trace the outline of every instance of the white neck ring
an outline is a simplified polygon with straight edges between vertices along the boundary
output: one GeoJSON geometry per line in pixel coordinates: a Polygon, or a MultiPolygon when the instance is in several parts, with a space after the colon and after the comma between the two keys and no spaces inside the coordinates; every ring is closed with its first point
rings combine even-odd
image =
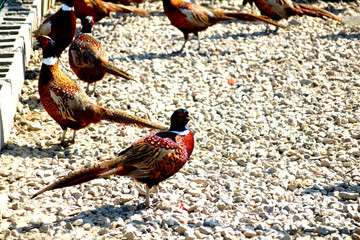
{"type": "Polygon", "coordinates": [[[64,3],[63,4],[61,8],[63,11],[74,11],[74,7],[71,7],[64,3]]]}
{"type": "Polygon", "coordinates": [[[184,136],[188,134],[189,134],[190,130],[178,131],[174,131],[170,130],[169,132],[175,133],[175,134],[184,136]]]}
{"type": "Polygon", "coordinates": [[[49,58],[44,58],[43,61],[44,64],[49,65],[55,65],[53,64],[57,63],[57,58],[55,57],[47,57],[49,58]]]}

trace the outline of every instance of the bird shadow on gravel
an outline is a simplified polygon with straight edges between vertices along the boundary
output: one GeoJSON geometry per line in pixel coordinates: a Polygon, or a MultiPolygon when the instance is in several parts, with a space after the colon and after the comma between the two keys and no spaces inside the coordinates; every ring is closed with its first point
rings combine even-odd
{"type": "MultiPolygon", "coordinates": [[[[47,231],[51,228],[63,227],[69,230],[74,230],[74,226],[76,226],[76,221],[82,221],[81,225],[89,223],[92,227],[97,226],[103,228],[115,227],[119,227],[123,221],[140,212],[145,209],[142,204],[138,206],[134,205],[127,204],[125,205],[120,205],[116,206],[112,205],[105,205],[100,208],[96,208],[86,211],[75,211],[67,216],[67,218],[46,223],[38,221],[31,222],[27,225],[23,226],[13,229],[19,232],[27,232],[33,229],[40,229],[40,232],[47,231]],[[114,224],[111,226],[109,225],[114,222],[119,222],[119,224],[114,224]],[[122,219],[119,221],[117,220],[122,219]]],[[[138,226],[146,223],[137,220],[134,220],[126,223],[127,224],[132,224],[138,226]]]]}
{"type": "Polygon", "coordinates": [[[150,60],[157,59],[167,59],[178,56],[182,56],[180,55],[179,55],[174,52],[171,52],[167,53],[158,53],[160,54],[152,53],[146,53],[127,55],[129,56],[118,58],[114,58],[111,60],[116,59],[117,59],[121,61],[126,61],[126,59],[135,60],[142,60],[146,59],[150,60]]]}
{"type": "Polygon", "coordinates": [[[165,15],[164,11],[153,11],[149,12],[149,13],[151,17],[154,16],[165,16],[165,15]]]}
{"type": "MultiPolygon", "coordinates": [[[[153,213],[144,213],[151,216],[145,220],[130,219],[135,215],[140,214],[144,211],[148,211],[145,208],[143,203],[137,205],[131,204],[117,205],[115,206],[111,204],[85,211],[75,211],[67,216],[67,218],[49,223],[37,222],[33,222],[26,226],[15,229],[20,232],[25,231],[29,231],[35,228],[39,229],[41,232],[47,229],[61,227],[61,226],[71,231],[78,225],[90,224],[93,227],[99,227],[104,230],[104,234],[106,234],[107,229],[113,229],[121,227],[125,227],[131,225],[135,226],[136,228],[145,233],[150,231],[154,228],[176,228],[181,223],[175,222],[170,226],[165,219],[159,220],[152,217],[153,213]]],[[[212,228],[216,226],[229,227],[235,230],[237,228],[233,225],[225,226],[221,225],[218,220],[209,219],[204,221],[203,225],[212,228]]],[[[196,228],[195,224],[184,224],[191,228],[196,228]]],[[[155,206],[154,211],[157,210],[155,206]]],[[[176,214],[182,214],[181,212],[176,214]]]]}
{"type": "Polygon", "coordinates": [[[350,34],[342,32],[335,34],[334,33],[320,36],[318,36],[315,38],[322,39],[329,39],[327,38],[334,39],[342,38],[347,39],[359,39],[360,37],[360,32],[356,33],[352,33],[350,34]]]}
{"type": "MultiPolygon", "coordinates": [[[[111,204],[107,204],[99,208],[95,208],[87,211],[75,212],[69,215],[68,218],[63,219],[62,221],[73,223],[79,219],[82,219],[86,224],[87,222],[93,225],[99,225],[105,227],[109,227],[108,225],[112,222],[116,221],[117,219],[122,218],[123,220],[128,219],[132,216],[145,210],[144,204],[135,205],[131,204],[117,205],[115,206],[111,204]],[[111,221],[104,221],[104,218],[107,218],[111,221]]],[[[135,220],[129,223],[135,222],[138,226],[144,222],[137,221],[135,220]]]]}
{"type": "Polygon", "coordinates": [[[251,37],[251,38],[256,37],[261,37],[270,35],[266,32],[265,33],[265,28],[264,31],[249,33],[241,33],[227,34],[229,33],[223,34],[218,34],[208,37],[208,39],[213,40],[217,39],[234,38],[232,39],[237,40],[239,38],[246,38],[244,39],[251,37]]]}
{"type": "Polygon", "coordinates": [[[63,157],[63,158],[78,157],[83,157],[79,154],[77,149],[71,152],[71,150],[65,146],[62,146],[58,143],[51,144],[48,146],[38,146],[34,147],[26,146],[21,146],[15,143],[9,143],[4,146],[4,148],[0,151],[0,155],[7,156],[5,155],[16,157],[20,157],[24,158],[24,159],[28,157],[32,158],[32,157],[41,159],[46,158],[52,158],[56,156],[61,152],[63,157]]]}
{"type": "Polygon", "coordinates": [[[350,200],[356,200],[359,198],[360,192],[360,175],[352,175],[350,180],[339,183],[335,185],[330,185],[323,187],[321,187],[316,184],[315,184],[311,187],[307,188],[303,191],[300,193],[303,195],[307,195],[307,194],[311,195],[320,193],[321,195],[330,196],[339,195],[339,196],[344,202],[350,200]]]}

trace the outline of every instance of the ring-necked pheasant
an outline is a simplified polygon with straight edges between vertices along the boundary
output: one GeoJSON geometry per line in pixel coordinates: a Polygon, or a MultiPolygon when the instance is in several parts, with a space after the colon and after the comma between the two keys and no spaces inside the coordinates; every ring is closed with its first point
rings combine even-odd
{"type": "Polygon", "coordinates": [[[73,39],[75,35],[76,27],[76,19],[74,9],[74,0],[63,0],[62,7],[54,14],[44,20],[37,30],[33,32],[33,35],[36,39],[40,36],[48,36],[56,42],[56,46],[55,55],[56,57],[60,57],[61,53],[69,46],[73,39]]]}
{"type": "Polygon", "coordinates": [[[47,36],[41,36],[37,38],[37,43],[43,50],[43,61],[40,72],[38,87],[40,98],[44,108],[48,113],[61,127],[64,131],[61,141],[61,143],[64,143],[65,135],[68,128],[75,129],[72,141],[74,143],[76,130],[78,130],[86,127],[92,123],[97,123],[103,120],[114,122],[130,124],[135,124],[151,128],[160,129],[167,129],[160,125],[138,117],[119,111],[110,110],[95,104],[91,100],[77,84],[61,71],[57,63],[57,59],[55,56],[55,47],[56,43],[47,36]]]}
{"type": "Polygon", "coordinates": [[[108,73],[112,74],[116,76],[122,77],[128,80],[133,79],[132,75],[118,68],[109,62],[108,63],[108,58],[104,48],[101,45],[101,43],[91,36],[91,30],[94,23],[92,16],[81,17],[82,28],[80,34],[74,39],[69,48],[69,63],[71,68],[77,76],[80,79],[88,83],[86,91],[88,93],[90,83],[94,83],[93,93],[95,90],[95,83],[103,79],[108,73]]]}
{"type": "Polygon", "coordinates": [[[135,7],[112,3],[113,2],[105,2],[101,0],[74,0],[74,5],[76,13],[77,14],[79,14],[87,16],[92,16],[94,21],[97,22],[106,17],[112,12],[127,13],[136,13],[140,15],[147,16],[149,16],[148,12],[144,10],[135,7]]]}
{"type": "Polygon", "coordinates": [[[183,32],[185,41],[181,49],[177,53],[182,52],[188,39],[190,33],[192,33],[198,38],[199,50],[200,48],[200,40],[198,36],[198,33],[205,30],[209,27],[220,22],[225,21],[232,21],[236,20],[245,21],[258,21],[284,28],[284,26],[271,20],[270,18],[264,16],[260,16],[252,14],[237,12],[226,12],[219,10],[212,10],[189,2],[184,0],[163,0],[163,6],[165,14],[173,25],[181,31],[183,32]]]}
{"type": "Polygon", "coordinates": [[[187,125],[189,118],[189,114],[187,110],[183,109],[179,109],[174,112],[171,117],[171,125],[169,131],[154,133],[146,136],[135,142],[129,147],[121,152],[117,157],[94,165],[79,171],[73,172],[41,190],[31,197],[34,198],[46,191],[75,185],[89,181],[93,179],[106,177],[110,175],[118,175],[131,177],[140,182],[146,184],[147,191],[145,205],[150,206],[149,192],[152,187],[157,185],[161,182],[178,172],[188,160],[194,148],[194,140],[193,133],[187,125]]]}
{"type": "Polygon", "coordinates": [[[305,15],[313,17],[318,17],[324,19],[329,18],[337,21],[343,25],[343,21],[338,17],[328,11],[314,6],[298,3],[293,2],[290,0],[243,0],[243,8],[248,2],[252,7],[254,3],[262,15],[267,16],[276,21],[283,19],[287,19],[292,16],[301,16],[305,15]]]}

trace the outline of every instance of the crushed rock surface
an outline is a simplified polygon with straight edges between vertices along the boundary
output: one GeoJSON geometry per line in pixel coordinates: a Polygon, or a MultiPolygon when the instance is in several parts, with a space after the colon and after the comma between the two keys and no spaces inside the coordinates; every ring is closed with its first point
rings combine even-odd
{"type": "MultiPolygon", "coordinates": [[[[93,36],[102,43],[109,55],[110,61],[138,78],[134,81],[127,81],[108,76],[96,85],[96,94],[91,98],[104,107],[121,110],[167,125],[171,113],[178,108],[187,108],[193,119],[189,125],[195,134],[196,146],[190,160],[176,175],[161,183],[159,197],[153,196],[151,209],[143,209],[145,189],[130,178],[113,176],[107,179],[100,179],[72,187],[46,192],[33,200],[29,198],[40,189],[72,171],[97,162],[99,158],[114,156],[138,138],[150,133],[148,129],[103,122],[78,131],[75,144],[65,148],[58,146],[62,133],[60,126],[46,113],[41,104],[37,88],[37,81],[42,59],[41,51],[34,52],[27,68],[27,74],[11,136],[0,155],[0,239],[241,239],[245,238],[266,239],[360,239],[359,161],[360,121],[360,26],[353,21],[348,25],[342,26],[333,21],[303,17],[280,22],[289,26],[288,30],[279,30],[277,34],[265,34],[266,25],[259,23],[230,22],[216,25],[201,33],[201,50],[197,50],[197,39],[191,38],[183,55],[173,55],[183,44],[183,34],[171,25],[163,13],[161,1],[144,5],[151,13],[151,17],[115,14],[94,26],[93,36]]],[[[333,3],[317,2],[313,5],[332,10],[343,19],[360,15],[360,10],[356,3],[333,3]]],[[[67,52],[63,52],[61,69],[73,79],[77,78],[69,69],[67,52]]],[[[214,6],[239,9],[239,2],[230,1],[214,6]]],[[[86,83],[76,80],[85,89],[86,83]]],[[[55,5],[51,12],[56,11],[60,5],[55,5]]],[[[244,11],[251,12],[247,6],[244,11]]]]}

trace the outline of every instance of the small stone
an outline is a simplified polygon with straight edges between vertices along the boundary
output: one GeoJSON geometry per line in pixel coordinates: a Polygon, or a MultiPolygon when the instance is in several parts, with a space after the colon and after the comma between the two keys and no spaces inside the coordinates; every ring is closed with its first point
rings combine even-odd
{"type": "Polygon", "coordinates": [[[134,199],[134,196],[131,194],[123,194],[120,196],[120,200],[123,202],[127,202],[130,201],[134,199]]]}
{"type": "Polygon", "coordinates": [[[187,235],[185,238],[185,240],[195,240],[196,239],[195,235],[187,235]]]}
{"type": "Polygon", "coordinates": [[[82,225],[84,221],[82,221],[84,220],[80,218],[80,219],[75,220],[73,223],[74,226],[78,226],[82,225]]]}
{"type": "Polygon", "coordinates": [[[288,234],[286,234],[280,239],[285,240],[291,240],[292,239],[290,235],[288,234]]]}
{"type": "Polygon", "coordinates": [[[269,173],[275,173],[279,170],[275,167],[270,167],[268,170],[269,173]]]}
{"type": "Polygon", "coordinates": [[[11,236],[15,237],[19,237],[19,232],[16,230],[12,230],[11,232],[11,236]]]}
{"type": "Polygon", "coordinates": [[[194,234],[196,237],[196,238],[201,239],[202,239],[206,236],[199,231],[200,230],[196,230],[195,229],[194,234]]]}
{"type": "Polygon", "coordinates": [[[212,229],[208,227],[200,226],[199,229],[200,232],[204,234],[208,235],[212,233],[212,229]]]}
{"type": "Polygon", "coordinates": [[[175,228],[175,231],[182,235],[186,234],[184,233],[187,232],[189,229],[189,227],[185,225],[181,224],[175,228]]]}
{"type": "Polygon", "coordinates": [[[217,226],[221,226],[221,225],[217,220],[213,221],[215,220],[207,220],[209,221],[204,221],[204,226],[214,227],[217,226]]]}
{"type": "Polygon", "coordinates": [[[217,204],[217,206],[219,210],[223,210],[227,208],[228,207],[227,204],[223,203],[225,202],[221,202],[217,204]]]}
{"type": "Polygon", "coordinates": [[[255,237],[257,235],[255,231],[250,230],[246,230],[243,234],[245,237],[250,238],[255,237]]]}
{"type": "Polygon", "coordinates": [[[179,222],[175,219],[172,217],[171,217],[167,219],[166,222],[169,227],[176,225],[179,225],[179,222]]]}
{"type": "Polygon", "coordinates": [[[130,224],[127,224],[125,228],[125,235],[124,233],[125,238],[129,239],[133,239],[137,237],[137,229],[134,225],[130,224]]]}
{"type": "Polygon", "coordinates": [[[40,226],[42,227],[39,228],[40,233],[48,233],[48,232],[50,229],[50,225],[48,224],[44,224],[40,226]]]}
{"type": "Polygon", "coordinates": [[[360,240],[360,234],[354,233],[351,235],[352,239],[353,240],[360,240]]]}
{"type": "Polygon", "coordinates": [[[26,128],[30,131],[38,131],[42,129],[42,127],[40,123],[38,122],[29,122],[28,124],[28,128],[26,128]]]}
{"type": "Polygon", "coordinates": [[[322,159],[320,163],[320,166],[326,167],[330,167],[331,164],[329,160],[327,159],[322,159]]]}
{"type": "Polygon", "coordinates": [[[90,223],[85,223],[83,226],[84,229],[86,230],[90,230],[92,226],[90,223]]]}
{"type": "Polygon", "coordinates": [[[7,194],[3,193],[4,194],[0,194],[0,218],[1,220],[4,214],[7,210],[8,201],[8,197],[7,194]]]}
{"type": "Polygon", "coordinates": [[[99,230],[98,233],[100,236],[103,235],[107,234],[109,231],[107,228],[103,228],[99,230]]]}
{"type": "Polygon", "coordinates": [[[171,209],[171,205],[169,201],[160,201],[160,202],[157,206],[159,209],[164,210],[171,209]]]}
{"type": "Polygon", "coordinates": [[[14,210],[17,210],[21,208],[21,206],[20,202],[17,202],[15,203],[10,207],[14,210]]]}
{"type": "Polygon", "coordinates": [[[71,195],[75,196],[73,197],[78,200],[79,199],[83,196],[83,193],[79,191],[75,191],[71,193],[73,194],[71,195]]]}
{"type": "Polygon", "coordinates": [[[68,221],[65,225],[65,228],[71,231],[75,230],[74,229],[73,225],[69,222],[68,221]]]}
{"type": "Polygon", "coordinates": [[[312,85],[313,83],[313,81],[307,79],[304,79],[300,80],[300,83],[303,85],[312,85]]]}
{"type": "Polygon", "coordinates": [[[359,196],[359,193],[349,192],[341,192],[340,191],[339,196],[342,198],[346,200],[357,200],[359,196]]]}

